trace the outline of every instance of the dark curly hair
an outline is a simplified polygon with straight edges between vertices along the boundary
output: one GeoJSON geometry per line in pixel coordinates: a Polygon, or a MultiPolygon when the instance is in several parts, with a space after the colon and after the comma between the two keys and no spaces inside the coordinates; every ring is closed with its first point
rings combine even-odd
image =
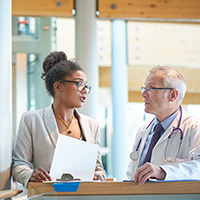
{"type": "Polygon", "coordinates": [[[45,80],[45,85],[48,93],[49,93],[53,98],[55,93],[54,90],[54,83],[57,82],[61,81],[67,77],[72,75],[75,71],[83,71],[83,70],[78,64],[78,63],[72,60],[67,60],[67,56],[64,52],[60,51],[59,52],[55,51],[56,52],[52,52],[48,55],[47,56],[43,62],[43,71],[44,71],[41,76],[42,79],[45,80]]]}

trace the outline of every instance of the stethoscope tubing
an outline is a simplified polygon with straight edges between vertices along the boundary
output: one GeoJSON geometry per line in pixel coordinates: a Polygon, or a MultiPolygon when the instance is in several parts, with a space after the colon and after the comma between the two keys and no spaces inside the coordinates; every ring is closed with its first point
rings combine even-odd
{"type": "MultiPolygon", "coordinates": [[[[165,150],[165,161],[170,162],[170,163],[175,161],[178,155],[182,141],[183,137],[183,132],[180,128],[180,124],[182,119],[182,108],[180,105],[180,116],[179,120],[178,125],[175,129],[174,127],[173,129],[169,136],[168,135],[168,140],[165,150]],[[166,152],[169,141],[172,135],[175,130],[179,130],[181,134],[180,137],[180,142],[177,154],[174,160],[172,161],[170,161],[170,160],[166,158],[166,152]]],[[[138,158],[138,156],[134,156],[137,154],[138,155],[139,148],[142,140],[142,139],[141,137],[140,139],[137,146],[135,151],[134,151],[130,154],[130,158],[133,160],[137,160],[138,158]]],[[[148,129],[155,119],[155,117],[149,124],[146,128],[147,129],[148,129]]]]}
{"type": "Polygon", "coordinates": [[[136,151],[138,151],[142,140],[142,139],[141,137],[137,146],[136,151]]]}

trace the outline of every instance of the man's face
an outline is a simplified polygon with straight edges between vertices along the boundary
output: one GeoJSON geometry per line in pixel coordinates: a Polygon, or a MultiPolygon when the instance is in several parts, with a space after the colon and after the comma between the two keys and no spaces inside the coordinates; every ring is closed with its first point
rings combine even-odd
{"type": "MultiPolygon", "coordinates": [[[[147,113],[154,114],[158,119],[163,119],[163,117],[165,114],[165,112],[168,107],[169,103],[168,98],[165,92],[167,91],[163,90],[152,90],[151,94],[150,92],[149,94],[146,89],[142,94],[143,99],[144,97],[145,108],[145,112],[147,113]]],[[[160,75],[150,74],[146,77],[145,84],[146,87],[150,87],[163,88],[164,86],[162,81],[162,77],[160,75]]]]}

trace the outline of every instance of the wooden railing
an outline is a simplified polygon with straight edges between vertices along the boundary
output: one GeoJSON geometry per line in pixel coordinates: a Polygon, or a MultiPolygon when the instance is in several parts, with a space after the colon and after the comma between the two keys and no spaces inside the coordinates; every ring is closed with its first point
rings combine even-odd
{"type": "MultiPolygon", "coordinates": [[[[88,195],[86,196],[95,195],[145,195],[174,194],[200,194],[200,181],[189,181],[167,182],[146,182],[144,185],[140,186],[136,183],[132,182],[117,182],[109,181],[111,182],[105,181],[107,182],[81,182],[77,192],[59,192],[55,195],[68,196],[77,196],[84,195],[82,196],[88,195]]],[[[32,196],[53,191],[54,191],[54,189],[51,183],[42,183],[30,182],[28,186],[28,196],[32,196]]]]}

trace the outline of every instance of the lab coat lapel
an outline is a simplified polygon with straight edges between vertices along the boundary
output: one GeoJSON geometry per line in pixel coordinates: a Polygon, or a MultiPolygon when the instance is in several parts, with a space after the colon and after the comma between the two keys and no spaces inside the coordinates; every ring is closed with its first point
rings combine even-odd
{"type": "Polygon", "coordinates": [[[180,110],[179,110],[175,118],[172,123],[168,128],[163,134],[158,141],[156,145],[156,146],[165,141],[166,139],[167,141],[167,139],[172,132],[173,129],[176,128],[177,128],[179,122],[180,116],[180,110]]]}
{"type": "Polygon", "coordinates": [[[50,138],[54,145],[55,147],[56,145],[56,144],[58,137],[59,133],[55,118],[53,112],[52,107],[51,106],[47,107],[45,110],[44,108],[44,113],[43,117],[44,119],[44,123],[48,132],[50,138]]]}
{"type": "Polygon", "coordinates": [[[144,128],[146,129],[140,132],[140,136],[142,139],[140,146],[141,146],[139,149],[139,159],[137,160],[139,160],[143,151],[147,138],[151,130],[153,123],[149,126],[146,127],[148,128],[144,128]]]}

